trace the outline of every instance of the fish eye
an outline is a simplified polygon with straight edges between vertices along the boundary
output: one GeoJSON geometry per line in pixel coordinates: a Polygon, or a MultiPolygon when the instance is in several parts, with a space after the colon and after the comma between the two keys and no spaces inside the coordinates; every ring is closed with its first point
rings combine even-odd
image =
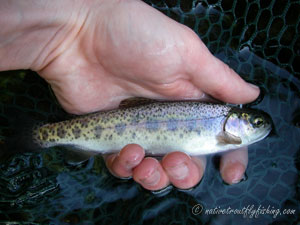
{"type": "Polygon", "coordinates": [[[255,118],[254,118],[252,122],[255,128],[256,127],[260,127],[263,123],[263,119],[261,117],[257,117],[255,118]]]}

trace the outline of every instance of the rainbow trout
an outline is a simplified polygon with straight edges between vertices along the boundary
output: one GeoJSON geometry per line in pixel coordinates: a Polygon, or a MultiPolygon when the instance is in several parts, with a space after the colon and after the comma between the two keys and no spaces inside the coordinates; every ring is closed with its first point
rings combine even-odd
{"type": "Polygon", "coordinates": [[[243,109],[230,106],[209,103],[191,102],[157,102],[151,104],[90,114],[69,120],[35,127],[33,131],[33,141],[40,147],[45,148],[55,146],[69,146],[76,149],[93,153],[112,153],[117,152],[127,144],[134,143],[141,145],[145,150],[146,154],[151,155],[162,155],[175,150],[184,152],[190,155],[200,155],[223,152],[230,149],[234,149],[252,144],[265,138],[271,132],[271,118],[266,114],[257,110],[243,109]]]}

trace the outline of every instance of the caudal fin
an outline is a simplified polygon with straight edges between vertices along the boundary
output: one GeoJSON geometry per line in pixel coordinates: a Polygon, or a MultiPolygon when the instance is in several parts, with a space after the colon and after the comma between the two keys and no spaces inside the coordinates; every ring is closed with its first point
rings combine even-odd
{"type": "Polygon", "coordinates": [[[41,149],[39,145],[34,141],[34,132],[36,127],[41,123],[26,116],[22,115],[23,116],[18,116],[12,124],[9,134],[2,140],[2,144],[0,146],[0,159],[8,158],[9,157],[18,153],[31,152],[39,152],[41,149]]]}

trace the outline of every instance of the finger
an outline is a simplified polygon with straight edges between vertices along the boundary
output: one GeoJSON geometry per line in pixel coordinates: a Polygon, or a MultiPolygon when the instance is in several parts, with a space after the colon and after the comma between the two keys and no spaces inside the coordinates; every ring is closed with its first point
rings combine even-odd
{"type": "Polygon", "coordinates": [[[202,43],[200,39],[196,36],[191,43],[194,50],[191,52],[190,57],[186,58],[190,74],[192,78],[192,82],[203,91],[208,94],[222,101],[237,104],[245,103],[250,102],[254,100],[258,97],[259,93],[259,88],[253,85],[246,82],[234,71],[227,65],[217,58],[210,53],[206,46],[202,43]]]}
{"type": "Polygon", "coordinates": [[[167,173],[169,177],[171,183],[175,186],[181,189],[188,189],[196,185],[202,179],[204,172],[206,164],[206,157],[190,157],[184,153],[180,152],[172,152],[165,156],[162,161],[162,165],[164,169],[167,173]]]}
{"type": "Polygon", "coordinates": [[[112,174],[118,177],[123,178],[132,176],[132,169],[137,166],[141,162],[145,155],[144,149],[140,146],[135,144],[129,144],[124,147],[118,154],[113,154],[105,157],[106,164],[108,169],[109,169],[112,174]]]}
{"type": "Polygon", "coordinates": [[[245,171],[247,167],[248,161],[248,151],[247,147],[246,147],[235,150],[233,150],[222,155],[220,163],[220,172],[223,179],[226,183],[231,184],[239,183],[244,176],[245,171]]]}
{"type": "Polygon", "coordinates": [[[145,189],[152,190],[159,190],[164,188],[169,184],[169,180],[167,175],[166,173],[157,159],[149,157],[147,157],[136,167],[134,168],[133,173],[133,179],[138,183],[142,185],[145,189]]]}

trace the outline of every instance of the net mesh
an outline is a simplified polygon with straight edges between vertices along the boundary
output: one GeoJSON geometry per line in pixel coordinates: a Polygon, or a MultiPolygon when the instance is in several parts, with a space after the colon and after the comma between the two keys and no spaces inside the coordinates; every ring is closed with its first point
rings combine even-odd
{"type": "Polygon", "coordinates": [[[219,52],[222,48],[227,47],[240,51],[246,48],[260,57],[281,67],[299,78],[300,69],[298,64],[300,52],[299,25],[300,18],[299,16],[300,8],[299,1],[270,0],[264,1],[227,0],[211,1],[203,0],[205,1],[146,1],[151,5],[175,20],[188,26],[194,30],[213,53],[219,52]]]}

